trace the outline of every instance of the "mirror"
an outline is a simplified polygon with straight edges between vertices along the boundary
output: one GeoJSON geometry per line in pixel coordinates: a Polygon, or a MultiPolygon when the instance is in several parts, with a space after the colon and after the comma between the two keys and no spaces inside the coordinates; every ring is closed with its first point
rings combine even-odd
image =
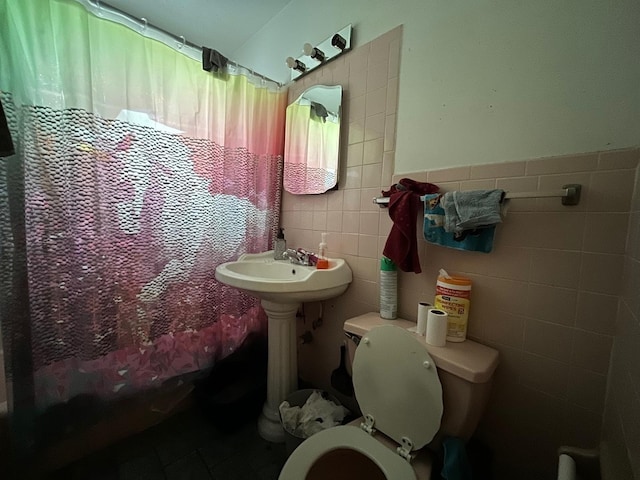
{"type": "Polygon", "coordinates": [[[340,117],[342,94],[342,86],[316,86],[311,87],[302,93],[299,98],[286,108],[286,118],[284,162],[284,176],[283,183],[286,191],[293,194],[321,194],[337,186],[339,169],[340,117]]]}

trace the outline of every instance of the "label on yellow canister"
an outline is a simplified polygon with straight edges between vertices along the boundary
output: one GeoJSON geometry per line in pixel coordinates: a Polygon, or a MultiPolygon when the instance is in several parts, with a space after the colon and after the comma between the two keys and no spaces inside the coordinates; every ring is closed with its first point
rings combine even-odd
{"type": "Polygon", "coordinates": [[[447,341],[456,342],[463,342],[466,338],[468,317],[470,306],[471,280],[465,277],[451,276],[439,276],[436,285],[436,293],[434,303],[435,308],[445,311],[448,315],[447,341]]]}

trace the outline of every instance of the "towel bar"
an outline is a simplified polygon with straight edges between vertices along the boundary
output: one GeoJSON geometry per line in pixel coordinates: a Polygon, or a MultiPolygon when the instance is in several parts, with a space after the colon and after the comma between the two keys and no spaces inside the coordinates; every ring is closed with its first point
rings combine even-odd
{"type": "MultiPolygon", "coordinates": [[[[561,197],[562,204],[566,206],[579,205],[582,184],[568,184],[561,187],[563,188],[558,190],[544,191],[518,192],[506,192],[504,199],[533,198],[556,197],[561,197]]],[[[378,205],[382,208],[387,207],[390,199],[389,197],[373,197],[373,203],[378,205]]]]}

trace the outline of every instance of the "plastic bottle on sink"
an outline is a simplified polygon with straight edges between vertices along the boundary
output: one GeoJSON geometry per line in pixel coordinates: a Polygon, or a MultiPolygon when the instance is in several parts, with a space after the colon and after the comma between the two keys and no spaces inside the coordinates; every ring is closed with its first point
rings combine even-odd
{"type": "Polygon", "coordinates": [[[321,241],[319,245],[318,254],[318,259],[316,265],[316,269],[329,269],[329,263],[326,254],[327,245],[326,242],[326,233],[323,232],[321,235],[321,241]]]}

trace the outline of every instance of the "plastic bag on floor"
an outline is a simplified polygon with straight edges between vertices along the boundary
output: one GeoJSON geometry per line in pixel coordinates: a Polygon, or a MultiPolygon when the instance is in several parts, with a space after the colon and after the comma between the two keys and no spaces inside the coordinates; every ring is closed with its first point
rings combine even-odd
{"type": "Polygon", "coordinates": [[[320,431],[341,424],[345,417],[349,414],[349,410],[324,397],[321,391],[314,391],[309,397],[303,406],[291,406],[288,401],[284,401],[280,404],[279,409],[284,429],[298,438],[307,438],[320,431]]]}

